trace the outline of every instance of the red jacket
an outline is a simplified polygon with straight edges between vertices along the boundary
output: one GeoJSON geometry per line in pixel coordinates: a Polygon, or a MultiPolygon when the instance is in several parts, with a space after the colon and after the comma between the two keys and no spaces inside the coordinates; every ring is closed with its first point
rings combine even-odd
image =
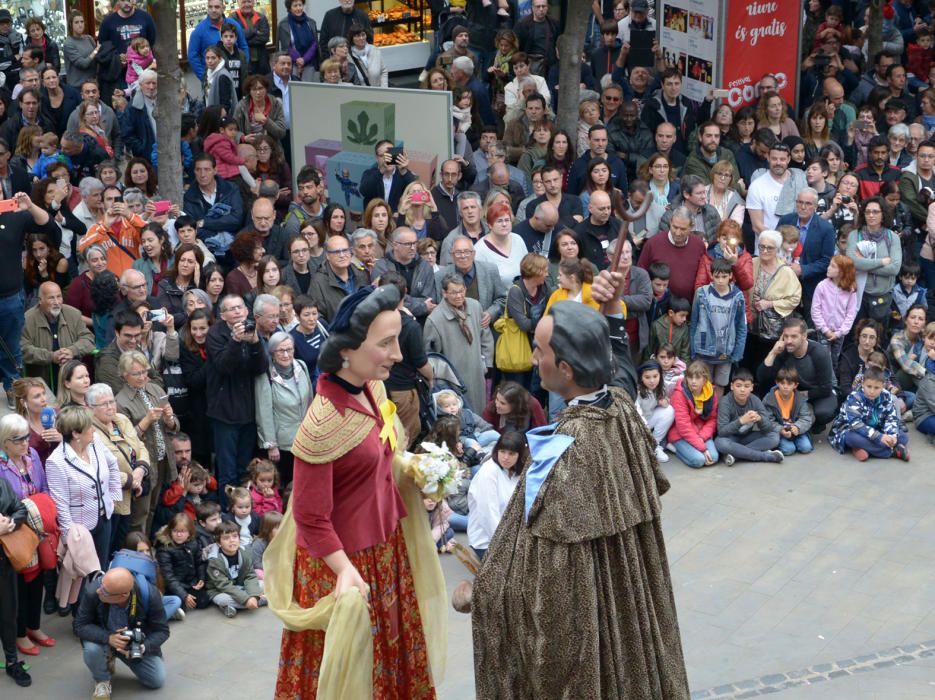
{"type": "Polygon", "coordinates": [[[239,167],[245,164],[245,160],[238,155],[236,145],[226,136],[220,133],[209,134],[205,140],[203,146],[205,152],[210,154],[216,159],[217,175],[225,179],[230,179],[240,174],[239,167]]]}
{"type": "MultiPolygon", "coordinates": [[[[748,252],[744,250],[740,254],[737,261],[732,268],[732,280],[742,292],[746,292],[754,286],[754,280],[752,266],[752,258],[748,252]]],[[[712,282],[711,271],[712,257],[706,252],[699,261],[695,277],[695,290],[712,282]]],[[[748,324],[753,324],[753,315],[751,306],[747,302],[747,297],[745,293],[745,313],[748,324]]]]}
{"type": "Polygon", "coordinates": [[[678,381],[670,398],[675,414],[675,420],[666,437],[671,444],[682,438],[701,453],[707,449],[705,442],[714,437],[716,431],[717,417],[717,393],[712,396],[713,405],[707,420],[696,413],[693,403],[685,394],[682,387],[686,379],[682,378],[678,381]]]}
{"type": "MultiPolygon", "coordinates": [[[[175,507],[178,502],[184,495],[180,484],[177,480],[172,482],[162,495],[162,505],[169,507],[175,507]]],[[[196,509],[194,504],[190,498],[186,497],[182,509],[182,511],[190,517],[193,522],[198,522],[196,515],[196,509]]],[[[209,475],[206,487],[206,492],[216,492],[218,487],[216,477],[209,475]]]]}

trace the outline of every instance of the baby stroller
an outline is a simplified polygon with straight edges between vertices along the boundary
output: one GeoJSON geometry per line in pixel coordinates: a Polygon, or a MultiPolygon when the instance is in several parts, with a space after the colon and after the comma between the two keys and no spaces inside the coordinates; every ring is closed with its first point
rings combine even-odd
{"type": "Polygon", "coordinates": [[[427,434],[437,417],[432,395],[435,392],[447,389],[454,391],[462,401],[465,407],[471,408],[466,395],[466,388],[457,371],[447,358],[443,354],[428,352],[427,357],[433,370],[434,378],[434,386],[430,387],[427,381],[420,374],[416,374],[417,393],[419,394],[421,430],[419,441],[427,434]]]}

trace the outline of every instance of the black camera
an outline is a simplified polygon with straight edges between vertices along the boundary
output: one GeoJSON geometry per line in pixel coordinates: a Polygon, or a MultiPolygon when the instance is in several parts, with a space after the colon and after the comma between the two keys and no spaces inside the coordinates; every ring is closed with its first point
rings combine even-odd
{"type": "Polygon", "coordinates": [[[129,642],[127,647],[128,657],[131,660],[141,660],[144,654],[143,649],[143,644],[145,639],[145,635],[137,622],[137,627],[123,631],[123,635],[129,642]]]}
{"type": "Polygon", "coordinates": [[[256,321],[252,319],[248,319],[243,322],[243,334],[248,335],[252,334],[256,329],[256,321]]]}
{"type": "Polygon", "coordinates": [[[847,204],[851,203],[852,199],[849,195],[842,195],[841,198],[841,203],[843,204],[847,204]]]}

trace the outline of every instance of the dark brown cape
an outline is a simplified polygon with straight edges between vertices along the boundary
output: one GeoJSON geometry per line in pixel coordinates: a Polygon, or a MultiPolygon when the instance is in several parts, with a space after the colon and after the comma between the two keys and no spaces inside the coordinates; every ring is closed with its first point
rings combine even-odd
{"type": "Polygon", "coordinates": [[[575,441],[558,460],[532,504],[527,522],[524,516],[526,474],[521,480],[493,538],[473,590],[473,630],[476,695],[479,700],[642,700],[664,700],[690,697],[662,529],[660,495],[670,487],[653,454],[654,441],[629,398],[620,389],[611,388],[613,403],[606,409],[582,404],[563,410],[555,432],[575,437],[575,441]]]}

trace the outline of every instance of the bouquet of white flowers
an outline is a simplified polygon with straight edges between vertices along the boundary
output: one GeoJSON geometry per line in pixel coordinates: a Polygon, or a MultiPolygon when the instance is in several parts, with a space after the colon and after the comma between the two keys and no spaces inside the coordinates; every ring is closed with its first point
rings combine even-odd
{"type": "Polygon", "coordinates": [[[457,459],[445,445],[440,446],[433,443],[425,442],[420,444],[426,453],[407,455],[404,472],[411,476],[420,490],[426,497],[439,501],[446,497],[457,493],[463,478],[461,466],[457,459]]]}

